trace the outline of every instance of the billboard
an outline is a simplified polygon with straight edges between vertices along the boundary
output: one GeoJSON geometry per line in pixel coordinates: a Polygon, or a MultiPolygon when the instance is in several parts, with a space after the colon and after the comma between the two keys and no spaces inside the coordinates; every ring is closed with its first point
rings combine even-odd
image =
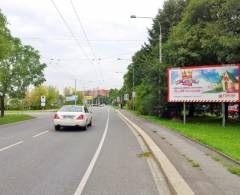
{"type": "Polygon", "coordinates": [[[232,64],[230,65],[220,65],[198,66],[192,67],[170,68],[168,70],[168,101],[171,102],[240,102],[240,88],[239,90],[240,82],[240,64],[232,64]]]}

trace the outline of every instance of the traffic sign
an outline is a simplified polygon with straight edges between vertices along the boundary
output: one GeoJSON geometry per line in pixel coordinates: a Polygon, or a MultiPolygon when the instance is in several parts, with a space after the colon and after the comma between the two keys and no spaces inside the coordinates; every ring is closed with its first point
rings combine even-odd
{"type": "Polygon", "coordinates": [[[128,101],[129,99],[129,94],[124,94],[124,101],[128,101]]]}
{"type": "Polygon", "coordinates": [[[121,99],[120,101],[120,97],[117,97],[117,102],[120,103],[121,99]]]}
{"type": "Polygon", "coordinates": [[[46,106],[45,102],[41,102],[41,107],[45,107],[46,106]]]}
{"type": "Polygon", "coordinates": [[[136,96],[136,92],[134,90],[132,93],[132,97],[135,98],[136,96]]]}
{"type": "Polygon", "coordinates": [[[46,101],[46,97],[45,96],[41,96],[41,103],[45,103],[46,101]]]}
{"type": "Polygon", "coordinates": [[[65,97],[65,101],[73,101],[78,100],[78,96],[72,95],[73,96],[69,96],[65,97]]]}

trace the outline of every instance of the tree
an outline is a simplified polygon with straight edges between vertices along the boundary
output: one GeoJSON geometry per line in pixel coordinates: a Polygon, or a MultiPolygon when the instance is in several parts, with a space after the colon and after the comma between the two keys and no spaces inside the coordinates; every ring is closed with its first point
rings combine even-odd
{"type": "Polygon", "coordinates": [[[41,107],[41,103],[40,99],[42,95],[43,96],[47,97],[48,95],[48,88],[44,86],[40,85],[42,86],[38,86],[31,90],[29,100],[30,98],[30,102],[31,108],[36,109],[40,109],[41,107]]]}
{"type": "Polygon", "coordinates": [[[39,52],[30,46],[22,45],[21,41],[17,38],[12,37],[9,31],[6,26],[6,20],[4,16],[0,12],[0,32],[7,34],[6,36],[0,35],[0,44],[4,40],[8,40],[3,42],[8,44],[3,44],[4,49],[0,47],[0,51],[4,51],[0,55],[0,92],[2,93],[1,100],[1,116],[4,116],[4,103],[5,95],[8,94],[12,97],[24,97],[26,92],[29,85],[33,85],[35,86],[39,85],[45,81],[43,71],[46,66],[46,64],[40,62],[40,57],[39,52]],[[5,53],[4,47],[7,51],[5,53]],[[5,39],[1,38],[5,36],[5,39]]]}
{"type": "MultiPolygon", "coordinates": [[[[225,64],[239,63],[240,59],[239,51],[240,51],[240,0],[166,0],[163,7],[153,21],[153,25],[149,32],[149,42],[144,44],[140,50],[135,53],[132,59],[132,63],[128,67],[128,71],[124,76],[124,84],[123,88],[128,91],[132,91],[132,76],[134,67],[135,81],[135,87],[137,90],[136,109],[145,113],[159,115],[162,117],[179,117],[182,108],[181,104],[175,103],[168,104],[167,99],[167,77],[166,73],[168,67],[175,67],[195,65],[216,64],[227,63],[225,64]],[[159,26],[161,22],[163,41],[163,63],[160,64],[158,59],[159,55],[159,26]]],[[[191,104],[189,114],[193,115],[195,109],[191,104]]]]}
{"type": "Polygon", "coordinates": [[[159,11],[158,15],[154,18],[152,27],[149,31],[149,43],[145,43],[140,50],[135,53],[132,59],[133,63],[128,66],[128,72],[124,76],[124,87],[128,92],[132,91],[133,81],[133,67],[134,69],[134,80],[135,86],[137,90],[136,105],[136,109],[141,112],[147,114],[164,115],[165,108],[167,104],[167,78],[166,73],[168,65],[166,57],[165,57],[167,52],[164,47],[163,54],[163,63],[160,64],[159,59],[159,36],[160,22],[161,24],[163,39],[163,44],[165,45],[171,33],[171,29],[175,26],[181,21],[184,11],[187,6],[189,1],[185,0],[169,0],[164,3],[163,9],[159,11]],[[146,95],[142,95],[146,92],[146,95]]]}
{"type": "Polygon", "coordinates": [[[56,87],[50,86],[48,86],[47,89],[46,103],[46,107],[49,108],[55,108],[62,104],[61,99],[60,101],[60,96],[59,91],[56,87]]]}
{"type": "Polygon", "coordinates": [[[109,92],[109,99],[111,102],[112,103],[116,102],[117,97],[120,96],[120,91],[119,90],[115,88],[116,89],[110,89],[109,92]]]}
{"type": "Polygon", "coordinates": [[[6,25],[7,25],[6,17],[2,14],[1,9],[0,10],[0,60],[4,59],[8,54],[10,47],[10,33],[6,25]]]}

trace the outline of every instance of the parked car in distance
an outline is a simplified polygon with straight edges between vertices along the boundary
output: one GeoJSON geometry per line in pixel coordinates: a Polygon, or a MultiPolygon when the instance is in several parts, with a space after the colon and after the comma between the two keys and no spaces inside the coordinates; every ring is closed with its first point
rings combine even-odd
{"type": "Polygon", "coordinates": [[[239,106],[238,104],[233,104],[235,105],[229,105],[228,108],[228,114],[233,117],[237,117],[238,116],[238,112],[239,106]]]}
{"type": "Polygon", "coordinates": [[[85,130],[87,130],[88,126],[91,126],[92,124],[92,115],[91,113],[86,106],[74,105],[64,105],[59,111],[54,114],[53,119],[55,130],[60,130],[61,127],[79,127],[85,130]]]}

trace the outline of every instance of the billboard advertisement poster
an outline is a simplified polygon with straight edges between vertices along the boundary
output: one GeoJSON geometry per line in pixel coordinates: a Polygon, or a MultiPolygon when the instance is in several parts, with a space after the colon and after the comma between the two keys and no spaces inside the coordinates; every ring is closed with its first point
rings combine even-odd
{"type": "Polygon", "coordinates": [[[240,82],[240,65],[234,64],[229,65],[220,65],[198,66],[192,67],[170,68],[168,70],[168,101],[171,102],[240,102],[240,88],[239,90],[240,82]]]}

